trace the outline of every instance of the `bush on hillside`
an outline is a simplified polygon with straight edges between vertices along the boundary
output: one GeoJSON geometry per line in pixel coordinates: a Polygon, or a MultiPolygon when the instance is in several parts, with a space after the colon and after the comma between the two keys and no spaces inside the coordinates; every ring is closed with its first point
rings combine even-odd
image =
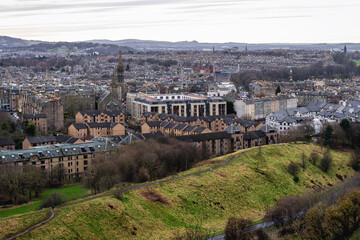
{"type": "Polygon", "coordinates": [[[309,157],[309,161],[314,165],[316,165],[316,164],[319,160],[319,155],[317,153],[313,152],[312,152],[309,157]]]}
{"type": "Polygon", "coordinates": [[[356,149],[352,154],[351,156],[350,165],[355,171],[359,171],[360,169],[360,149],[356,149]]]}
{"type": "Polygon", "coordinates": [[[251,221],[251,220],[239,218],[231,217],[228,221],[226,225],[225,232],[225,240],[234,240],[232,239],[241,240],[247,240],[252,239],[252,235],[250,227],[252,222],[251,221]]]}
{"type": "Polygon", "coordinates": [[[54,207],[62,204],[66,202],[66,201],[65,197],[61,194],[54,192],[52,192],[47,199],[43,201],[40,207],[40,209],[51,207],[54,207]]]}
{"type": "Polygon", "coordinates": [[[323,156],[320,163],[320,166],[323,172],[326,172],[331,168],[333,159],[332,160],[332,155],[331,157],[330,152],[326,152],[323,156]]]}
{"type": "Polygon", "coordinates": [[[295,176],[299,171],[299,167],[296,163],[292,162],[288,165],[287,171],[292,175],[295,176]]]}

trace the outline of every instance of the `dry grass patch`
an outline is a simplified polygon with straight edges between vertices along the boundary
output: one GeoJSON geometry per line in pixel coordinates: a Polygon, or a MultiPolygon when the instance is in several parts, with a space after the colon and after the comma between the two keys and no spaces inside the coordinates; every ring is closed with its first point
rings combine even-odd
{"type": "Polygon", "coordinates": [[[170,201],[166,198],[156,191],[152,189],[145,189],[147,190],[140,191],[140,195],[146,199],[147,200],[152,201],[152,202],[166,205],[170,204],[170,201]]]}
{"type": "Polygon", "coordinates": [[[217,158],[215,159],[207,160],[199,162],[198,163],[194,165],[194,169],[195,168],[208,165],[211,164],[217,163],[222,161],[225,160],[221,158],[217,158]]]}

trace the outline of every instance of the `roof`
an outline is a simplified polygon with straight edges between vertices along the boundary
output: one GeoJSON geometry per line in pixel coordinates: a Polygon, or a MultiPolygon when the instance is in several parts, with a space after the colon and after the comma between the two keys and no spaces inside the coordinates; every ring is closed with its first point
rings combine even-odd
{"type": "Polygon", "coordinates": [[[0,162],[2,163],[6,162],[29,161],[32,156],[36,156],[40,159],[45,159],[57,157],[72,156],[72,155],[89,154],[95,152],[112,151],[118,149],[117,145],[109,140],[103,142],[89,142],[77,144],[58,144],[51,146],[44,146],[31,149],[10,151],[12,150],[5,150],[0,152],[0,162]]]}
{"type": "Polygon", "coordinates": [[[226,132],[214,132],[212,133],[197,134],[191,135],[180,136],[174,137],[177,139],[181,141],[190,142],[196,142],[213,140],[222,139],[230,139],[232,138],[231,135],[226,132]]]}
{"type": "Polygon", "coordinates": [[[13,139],[11,138],[0,138],[0,145],[2,146],[11,145],[15,145],[15,143],[13,139]]]}
{"type": "Polygon", "coordinates": [[[80,139],[71,136],[65,135],[59,134],[61,135],[56,136],[55,139],[56,137],[56,142],[61,143],[74,143],[78,140],[80,139]]]}
{"type": "Polygon", "coordinates": [[[73,126],[77,129],[87,129],[87,125],[82,123],[74,123],[73,126]]]}
{"type": "Polygon", "coordinates": [[[150,122],[143,123],[146,124],[150,127],[160,127],[160,126],[162,122],[160,121],[154,121],[150,122]]]}
{"type": "Polygon", "coordinates": [[[50,135],[48,136],[39,136],[31,137],[27,137],[28,141],[32,144],[44,143],[49,142],[55,143],[56,142],[56,138],[54,136],[50,135]]]}
{"type": "Polygon", "coordinates": [[[275,132],[275,129],[268,124],[264,124],[259,130],[260,130],[267,133],[270,132],[275,132]]]}
{"type": "Polygon", "coordinates": [[[203,131],[207,129],[208,128],[202,127],[197,127],[192,131],[195,133],[202,133],[203,131]]]}
{"type": "Polygon", "coordinates": [[[46,114],[24,114],[23,117],[24,119],[28,119],[41,118],[47,118],[46,114]]]}
{"type": "Polygon", "coordinates": [[[96,116],[103,114],[106,114],[110,116],[117,116],[121,114],[122,114],[124,113],[120,110],[111,111],[99,110],[94,110],[92,111],[85,111],[79,112],[83,115],[96,116]]]}
{"type": "Polygon", "coordinates": [[[94,122],[90,122],[86,124],[90,127],[88,128],[111,128],[115,127],[118,123],[112,122],[106,122],[100,123],[94,122]]]}
{"type": "Polygon", "coordinates": [[[140,141],[141,139],[134,134],[130,134],[124,138],[118,143],[125,145],[136,141],[140,141]]]}
{"type": "Polygon", "coordinates": [[[239,133],[241,133],[241,129],[233,124],[231,124],[222,131],[224,131],[230,134],[239,133]]]}

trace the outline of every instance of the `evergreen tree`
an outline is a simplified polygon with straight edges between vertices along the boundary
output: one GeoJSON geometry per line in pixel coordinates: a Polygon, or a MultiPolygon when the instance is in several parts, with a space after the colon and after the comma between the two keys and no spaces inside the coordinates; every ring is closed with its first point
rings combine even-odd
{"type": "Polygon", "coordinates": [[[328,125],[325,130],[323,138],[323,143],[326,145],[332,145],[333,141],[333,135],[332,137],[333,131],[333,129],[331,125],[328,125]]]}
{"type": "Polygon", "coordinates": [[[276,89],[275,95],[276,94],[277,96],[280,92],[281,94],[281,89],[279,84],[276,89]]]}
{"type": "Polygon", "coordinates": [[[340,125],[345,132],[349,132],[348,131],[351,127],[350,123],[348,119],[342,119],[340,125]]]}

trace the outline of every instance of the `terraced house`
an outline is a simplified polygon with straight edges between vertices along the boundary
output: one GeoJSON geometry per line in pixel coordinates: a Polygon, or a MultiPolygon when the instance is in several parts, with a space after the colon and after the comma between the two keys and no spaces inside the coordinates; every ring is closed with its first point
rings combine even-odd
{"type": "Polygon", "coordinates": [[[109,152],[118,149],[116,144],[108,140],[104,142],[89,142],[77,144],[59,144],[52,146],[47,146],[37,147],[32,149],[11,151],[9,150],[0,151],[0,164],[17,165],[32,165],[40,168],[46,171],[50,172],[58,165],[64,168],[66,173],[66,177],[69,178],[80,177],[85,172],[86,172],[97,153],[109,152]]]}
{"type": "Polygon", "coordinates": [[[69,135],[77,138],[84,139],[88,136],[99,137],[111,136],[120,135],[125,135],[125,128],[122,124],[113,122],[105,122],[101,123],[93,122],[90,122],[86,123],[75,123],[69,126],[68,131],[69,135]]]}
{"type": "Polygon", "coordinates": [[[90,111],[78,112],[75,116],[75,122],[78,123],[84,123],[95,122],[99,123],[110,122],[125,124],[125,116],[123,112],[119,110],[117,111],[111,111],[93,110],[95,111],[90,111]]]}

